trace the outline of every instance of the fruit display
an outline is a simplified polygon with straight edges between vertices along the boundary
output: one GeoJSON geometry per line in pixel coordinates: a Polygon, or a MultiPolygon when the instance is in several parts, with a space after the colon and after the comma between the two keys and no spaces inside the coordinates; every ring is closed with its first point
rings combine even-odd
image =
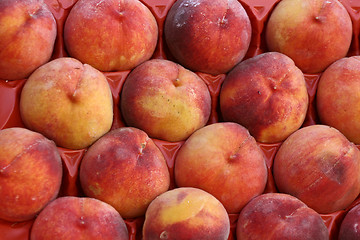
{"type": "Polygon", "coordinates": [[[357,234],[350,232],[359,224],[360,164],[359,104],[360,78],[359,66],[360,44],[360,2],[347,0],[127,0],[0,0],[0,239],[13,240],[57,239],[75,238],[84,239],[217,239],[221,240],[260,239],[348,239],[357,234]]]}

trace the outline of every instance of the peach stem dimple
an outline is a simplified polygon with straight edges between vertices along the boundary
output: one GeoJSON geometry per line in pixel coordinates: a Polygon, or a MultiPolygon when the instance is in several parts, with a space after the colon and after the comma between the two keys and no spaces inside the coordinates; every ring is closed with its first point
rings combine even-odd
{"type": "MultiPolygon", "coordinates": [[[[85,65],[84,65],[81,73],[78,79],[77,78],[77,82],[75,88],[71,97],[71,100],[75,100],[75,97],[77,96],[77,92],[79,88],[80,90],[81,82],[83,79],[83,77],[85,69],[84,70],[85,65]]],[[[73,68],[77,71],[81,68],[75,67],[77,68],[73,68]]],[[[71,78],[71,75],[69,75],[69,78],[71,78]]]]}
{"type": "Polygon", "coordinates": [[[315,16],[315,21],[322,22],[325,18],[326,17],[322,15],[322,13],[325,8],[327,4],[332,4],[332,2],[328,0],[324,1],[321,7],[317,16],[315,16]]]}
{"type": "Polygon", "coordinates": [[[122,6],[121,8],[122,5],[121,0],[119,0],[118,5],[118,10],[116,10],[116,11],[119,17],[120,15],[120,17],[124,16],[124,12],[121,10],[122,6]]]}
{"type": "Polygon", "coordinates": [[[163,231],[162,233],[161,231],[160,238],[161,239],[168,239],[168,235],[167,231],[163,231]]]}
{"type": "Polygon", "coordinates": [[[37,13],[40,11],[40,8],[36,8],[38,9],[34,9],[34,10],[30,12],[30,10],[28,13],[31,19],[32,18],[36,18],[37,13]]]}
{"type": "Polygon", "coordinates": [[[229,21],[226,19],[227,14],[229,10],[229,0],[227,3],[227,8],[221,19],[219,19],[219,24],[220,26],[225,24],[229,21]]]}
{"type": "Polygon", "coordinates": [[[143,151],[146,147],[149,140],[149,138],[147,138],[144,140],[146,141],[140,144],[140,148],[137,158],[138,161],[139,159],[143,154],[143,151]]]}
{"type": "Polygon", "coordinates": [[[245,139],[243,141],[239,146],[234,154],[232,154],[229,158],[230,161],[234,160],[238,154],[241,149],[251,137],[251,135],[247,135],[249,136],[245,139]]]}
{"type": "Polygon", "coordinates": [[[181,79],[177,78],[173,81],[175,87],[178,87],[180,84],[180,80],[181,79]]]}

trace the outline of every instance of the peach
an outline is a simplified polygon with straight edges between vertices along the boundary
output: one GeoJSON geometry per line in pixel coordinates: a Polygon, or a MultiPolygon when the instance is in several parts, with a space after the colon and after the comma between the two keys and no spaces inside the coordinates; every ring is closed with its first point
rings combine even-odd
{"type": "Polygon", "coordinates": [[[165,192],[152,201],[146,212],[143,230],[143,240],[161,239],[184,240],[196,239],[209,240],[227,240],[230,232],[230,226],[229,217],[223,205],[212,195],[200,189],[183,187],[184,188],[178,188],[165,192]]]}
{"type": "Polygon", "coordinates": [[[236,0],[178,0],[172,6],[167,15],[164,25],[164,35],[166,43],[171,53],[178,62],[185,67],[193,71],[208,73],[214,75],[225,73],[231,69],[244,58],[250,44],[252,30],[249,18],[246,12],[240,2],[236,0]]]}
{"type": "Polygon", "coordinates": [[[269,50],[283,53],[292,58],[297,66],[305,73],[317,73],[321,72],[332,63],[341,58],[346,56],[350,46],[352,38],[352,22],[348,12],[342,4],[337,0],[310,0],[306,1],[300,0],[281,0],[271,13],[266,28],[266,42],[269,50]]]}
{"type": "Polygon", "coordinates": [[[152,59],[140,65],[129,74],[124,83],[121,94],[121,110],[124,120],[127,125],[141,129],[147,133],[150,137],[173,142],[185,140],[189,136],[196,130],[204,126],[207,122],[209,118],[211,110],[211,99],[209,91],[204,81],[196,74],[171,61],[159,59],[152,59]]]}
{"type": "Polygon", "coordinates": [[[40,134],[27,129],[14,127],[0,130],[0,219],[12,222],[26,221],[32,219],[51,201],[57,197],[61,185],[63,172],[61,159],[58,151],[54,143],[40,134]]]}
{"type": "Polygon", "coordinates": [[[66,20],[64,27],[64,40],[66,49],[71,57],[78,59],[82,62],[89,64],[101,71],[119,71],[130,70],[145,61],[151,58],[156,47],[158,36],[158,27],[155,18],[151,12],[141,1],[135,0],[125,0],[121,1],[107,0],[79,0],[71,10],[66,20]]]}
{"type": "Polygon", "coordinates": [[[30,240],[36,240],[55,239],[59,240],[74,239],[84,239],[91,240],[100,239],[105,240],[109,239],[128,240],[129,238],[127,227],[121,215],[110,205],[99,200],[91,198],[66,196],[58,198],[44,208],[35,220],[31,230],[30,240]]]}
{"type": "Polygon", "coordinates": [[[338,240],[349,240],[360,239],[360,205],[356,205],[350,209],[346,214],[344,218],[340,224],[340,228],[338,238],[338,240]]]}
{"type": "Polygon", "coordinates": [[[345,209],[356,199],[360,192],[360,152],[354,144],[348,141],[344,135],[334,128],[324,125],[312,125],[300,129],[287,138],[280,147],[274,159],[273,166],[273,174],[276,185],[280,192],[287,193],[298,198],[310,207],[319,213],[326,214],[345,209]]]}
{"type": "Polygon", "coordinates": [[[268,193],[259,196],[253,199],[244,207],[239,216],[236,229],[237,238],[242,240],[255,239],[282,239],[303,240],[307,239],[328,240],[329,236],[328,230],[319,214],[307,206],[300,200],[290,195],[279,193],[268,193]]]}
{"type": "Polygon", "coordinates": [[[93,144],[88,150],[84,156],[81,163],[79,175],[82,188],[87,196],[99,199],[113,206],[120,214],[123,218],[133,218],[143,216],[149,204],[155,197],[168,190],[170,183],[170,176],[165,159],[161,152],[152,140],[146,133],[139,129],[128,127],[124,127],[111,131],[93,144]]]}
{"type": "Polygon", "coordinates": [[[0,79],[13,80],[26,78],[36,69],[50,60],[53,50],[57,33],[55,19],[45,3],[41,0],[24,0],[20,1],[12,0],[1,0],[0,5],[0,79]]]}
{"type": "Polygon", "coordinates": [[[283,54],[275,52],[267,52],[246,60],[237,65],[226,77],[220,91],[220,109],[224,121],[231,121],[236,122],[248,129],[250,133],[258,142],[267,143],[274,143],[283,141],[292,133],[301,127],[306,116],[309,102],[308,94],[303,73],[298,69],[290,58],[283,54]]]}
{"type": "Polygon", "coordinates": [[[344,134],[348,139],[356,144],[360,144],[360,97],[358,93],[360,90],[360,56],[352,56],[354,57],[344,58],[339,60],[329,66],[321,76],[317,90],[317,99],[316,103],[317,111],[321,123],[332,126],[344,134]]]}
{"type": "Polygon", "coordinates": [[[176,184],[181,187],[193,187],[203,189],[217,198],[224,206],[228,213],[239,213],[242,208],[254,197],[263,193],[267,180],[267,169],[263,152],[257,144],[255,140],[244,127],[238,124],[230,122],[224,122],[220,123],[216,123],[203,127],[192,134],[181,147],[175,159],[174,171],[176,184]]]}
{"type": "Polygon", "coordinates": [[[55,141],[58,146],[73,149],[79,149],[86,148],[111,129],[113,118],[113,103],[111,91],[106,78],[102,73],[89,65],[83,64],[77,60],[72,58],[58,58],[38,68],[29,78],[25,83],[20,96],[20,109],[21,117],[26,127],[30,129],[41,133],[50,139],[55,141]]]}

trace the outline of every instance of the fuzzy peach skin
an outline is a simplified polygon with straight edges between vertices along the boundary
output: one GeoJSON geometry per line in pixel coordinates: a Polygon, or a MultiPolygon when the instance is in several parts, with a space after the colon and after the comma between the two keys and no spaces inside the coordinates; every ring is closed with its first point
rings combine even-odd
{"type": "Polygon", "coordinates": [[[266,42],[269,50],[284,53],[294,60],[295,64],[305,73],[316,73],[321,72],[332,63],[341,58],[346,56],[350,46],[352,38],[352,21],[345,7],[337,0],[281,0],[271,13],[266,28],[266,42]]]}
{"type": "Polygon", "coordinates": [[[141,130],[129,127],[126,127],[113,130],[101,138],[90,147],[82,160],[80,168],[80,180],[82,188],[87,196],[96,198],[108,203],[114,207],[124,218],[133,218],[143,216],[148,206],[153,199],[162,193],[168,190],[170,183],[170,177],[164,156],[147,134],[141,130]]]}
{"type": "Polygon", "coordinates": [[[146,212],[143,228],[143,240],[165,239],[178,240],[227,240],[230,233],[230,227],[229,218],[225,209],[221,203],[212,195],[202,190],[195,188],[176,188],[162,194],[153,200],[146,212]]]}
{"type": "Polygon", "coordinates": [[[290,58],[283,54],[275,52],[267,52],[246,60],[237,65],[226,77],[220,91],[220,110],[224,120],[236,122],[248,129],[250,133],[258,141],[264,143],[274,143],[283,141],[292,133],[301,127],[306,116],[309,100],[304,76],[300,69],[296,67],[294,63],[290,58]]]}
{"type": "Polygon", "coordinates": [[[360,206],[358,203],[357,205],[351,208],[346,214],[340,225],[338,240],[349,240],[360,239],[360,206]]]}
{"type": "Polygon", "coordinates": [[[72,58],[58,58],[40,67],[28,78],[22,90],[20,98],[20,109],[21,117],[26,127],[43,134],[50,139],[54,140],[57,145],[63,147],[71,149],[79,149],[86,148],[110,130],[113,120],[113,102],[110,88],[106,78],[102,73],[89,65],[83,64],[77,60],[72,58]]]}
{"type": "Polygon", "coordinates": [[[0,79],[13,80],[26,78],[37,68],[49,61],[52,54],[57,33],[55,19],[45,3],[41,0],[0,0],[0,79]]]}
{"type": "Polygon", "coordinates": [[[352,56],[354,57],[344,58],[337,61],[328,67],[321,76],[317,89],[317,98],[316,102],[317,112],[320,119],[321,123],[334,127],[343,133],[348,139],[356,144],[360,144],[360,95],[358,94],[360,90],[360,56],[352,56]]]}
{"type": "Polygon", "coordinates": [[[141,63],[151,58],[156,46],[158,37],[158,27],[155,18],[151,12],[141,1],[135,0],[79,0],[71,10],[64,25],[64,38],[65,46],[70,56],[89,64],[101,71],[122,71],[132,69],[141,63]]]}
{"type": "Polygon", "coordinates": [[[55,144],[40,134],[24,128],[7,128],[0,131],[0,219],[13,222],[26,221],[32,219],[51,201],[57,197],[61,185],[63,172],[61,159],[55,144]]]}
{"type": "Polygon", "coordinates": [[[194,71],[208,73],[214,75],[228,72],[232,68],[243,59],[249,47],[252,29],[248,15],[239,1],[235,0],[178,0],[173,5],[167,15],[164,26],[164,34],[166,43],[171,53],[180,64],[194,71]]]}
{"type": "Polygon", "coordinates": [[[290,195],[279,193],[266,193],[268,194],[263,194],[251,200],[244,208],[241,212],[238,219],[236,231],[237,238],[242,240],[259,239],[265,240],[270,239],[315,240],[329,240],[329,235],[328,230],[320,215],[312,209],[307,206],[298,199],[290,195]]]}
{"type": "Polygon", "coordinates": [[[300,199],[311,208],[319,213],[326,214],[344,209],[350,205],[360,193],[360,152],[354,144],[348,141],[344,135],[334,128],[323,125],[312,125],[300,129],[287,138],[280,147],[275,157],[273,164],[273,174],[275,182],[279,192],[287,193],[300,199]]]}
{"type": "Polygon", "coordinates": [[[30,240],[46,240],[50,239],[63,240],[77,239],[82,240],[95,240],[99,239],[106,240],[128,240],[129,238],[127,227],[121,215],[110,205],[94,198],[80,197],[66,196],[58,198],[45,207],[43,210],[35,220],[31,230],[30,240]]]}
{"type": "Polygon", "coordinates": [[[176,156],[174,169],[176,185],[182,187],[194,187],[202,189],[208,192],[217,198],[224,206],[228,213],[239,213],[242,208],[254,197],[260,195],[264,191],[267,180],[267,169],[263,152],[257,144],[255,140],[244,127],[238,124],[230,122],[223,122],[209,125],[198,130],[191,135],[182,146],[176,156]]]}
{"type": "Polygon", "coordinates": [[[171,61],[159,59],[152,59],[140,65],[131,72],[126,79],[121,94],[121,111],[124,119],[127,125],[144,130],[150,137],[173,142],[185,140],[189,136],[196,130],[204,126],[207,122],[209,118],[211,110],[211,99],[209,91],[204,81],[194,73],[171,61]]]}

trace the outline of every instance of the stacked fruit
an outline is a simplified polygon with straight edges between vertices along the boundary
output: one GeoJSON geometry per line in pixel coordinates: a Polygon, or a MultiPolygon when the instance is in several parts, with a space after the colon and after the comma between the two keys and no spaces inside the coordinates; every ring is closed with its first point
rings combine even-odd
{"type": "Polygon", "coordinates": [[[0,8],[0,154],[0,239],[65,239],[69,238],[102,239],[278,239],[347,239],[360,221],[356,219],[360,184],[360,140],[358,114],[360,79],[358,68],[360,16],[354,2],[331,0],[239,0],[125,0],[121,1],[101,0],[1,0],[0,8]]]}

